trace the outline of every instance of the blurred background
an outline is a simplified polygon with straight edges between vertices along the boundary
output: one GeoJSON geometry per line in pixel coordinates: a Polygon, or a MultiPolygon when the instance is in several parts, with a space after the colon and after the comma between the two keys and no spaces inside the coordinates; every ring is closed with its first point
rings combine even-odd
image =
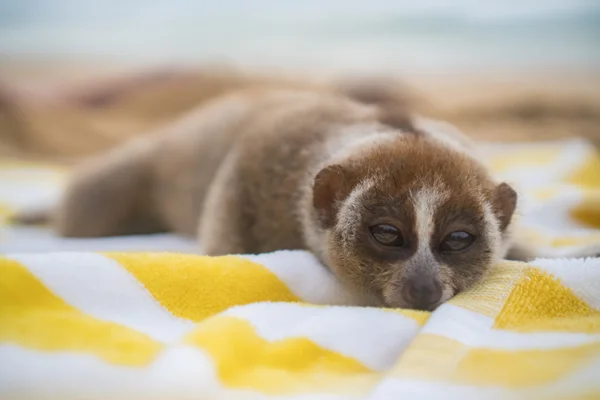
{"type": "Polygon", "coordinates": [[[228,0],[210,1],[174,0],[0,0],[0,149],[4,154],[83,155],[113,145],[116,141],[163,122],[202,99],[192,97],[175,108],[193,79],[198,91],[232,79],[228,74],[258,74],[264,77],[286,74],[311,78],[363,74],[402,79],[416,98],[418,111],[452,122],[473,136],[487,140],[535,140],[580,136],[596,141],[600,138],[600,2],[596,0],[494,0],[417,1],[385,0],[355,1],[228,0]],[[161,68],[150,81],[170,82],[169,96],[143,85],[101,105],[82,102],[80,97],[114,84],[115,80],[147,74],[155,68],[161,68]],[[161,119],[155,118],[166,109],[161,119]]]}

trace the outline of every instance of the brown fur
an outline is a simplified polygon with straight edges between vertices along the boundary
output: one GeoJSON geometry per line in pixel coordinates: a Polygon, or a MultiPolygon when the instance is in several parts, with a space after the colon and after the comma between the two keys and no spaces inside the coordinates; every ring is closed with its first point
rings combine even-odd
{"type": "Polygon", "coordinates": [[[361,304],[430,308],[471,285],[502,253],[504,235],[511,218],[515,198],[508,186],[495,184],[483,165],[469,154],[468,141],[455,133],[429,132],[426,125],[414,127],[403,119],[386,119],[386,115],[407,115],[403,104],[385,101],[371,105],[325,90],[247,90],[218,99],[198,109],[167,128],[93,159],[78,170],[54,217],[56,229],[64,236],[101,236],[166,229],[188,235],[198,235],[206,254],[259,253],[285,249],[304,249],[312,251],[355,293],[361,304]],[[432,280],[443,289],[443,298],[434,305],[411,304],[401,293],[408,279],[417,275],[432,280]],[[381,248],[369,234],[369,227],[380,222],[392,223],[400,228],[408,244],[402,249],[381,248]],[[478,238],[475,244],[459,254],[442,254],[436,249],[443,236],[454,230],[468,230],[478,238]],[[423,216],[418,199],[420,189],[445,190],[449,193],[430,212],[434,226],[426,237],[422,237],[423,216]],[[423,250],[422,242],[430,241],[430,248],[423,250]]]}
{"type": "MultiPolygon", "coordinates": [[[[360,196],[358,206],[346,211],[355,225],[348,230],[348,222],[335,224],[330,232],[328,250],[329,263],[342,278],[376,296],[382,304],[410,307],[400,294],[405,279],[416,271],[425,272],[433,276],[445,289],[447,298],[467,288],[483,275],[489,265],[502,256],[498,241],[510,222],[517,195],[505,184],[496,185],[484,167],[469,156],[453,151],[425,136],[408,135],[362,154],[357,158],[335,168],[335,174],[330,174],[330,179],[337,182],[343,181],[351,186],[371,176],[377,182],[360,196]],[[435,208],[432,220],[436,223],[431,236],[423,238],[416,229],[416,216],[413,195],[420,188],[435,188],[441,186],[446,187],[450,195],[435,208]],[[408,246],[400,249],[390,249],[383,247],[373,240],[367,228],[380,223],[389,223],[401,229],[408,246]],[[479,238],[471,247],[455,254],[443,254],[435,248],[449,232],[464,230],[473,233],[479,238]],[[491,205],[499,227],[496,237],[489,234],[490,223],[484,219],[484,202],[491,205]],[[419,242],[424,239],[431,240],[431,258],[414,262],[419,242]]],[[[336,184],[336,193],[348,193],[352,188],[336,184]]],[[[328,219],[321,219],[325,227],[333,226],[328,219]]],[[[317,199],[324,193],[316,192],[317,199]]],[[[341,212],[333,211],[339,218],[341,212]]],[[[322,182],[316,188],[324,187],[322,182]]]]}

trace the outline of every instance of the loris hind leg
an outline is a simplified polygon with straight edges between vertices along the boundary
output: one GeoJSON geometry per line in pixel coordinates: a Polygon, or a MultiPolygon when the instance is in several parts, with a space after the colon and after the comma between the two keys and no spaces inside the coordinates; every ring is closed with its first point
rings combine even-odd
{"type": "Polygon", "coordinates": [[[219,169],[211,185],[206,197],[198,228],[198,239],[205,254],[214,256],[232,254],[243,254],[251,251],[251,243],[249,243],[249,223],[245,218],[243,200],[240,192],[241,188],[237,178],[234,154],[229,154],[219,169]]]}
{"type": "Polygon", "coordinates": [[[149,142],[140,141],[129,144],[89,161],[77,171],[67,188],[59,207],[53,213],[51,221],[58,234],[67,237],[94,237],[151,233],[165,230],[153,211],[151,191],[151,147],[149,142]]]}

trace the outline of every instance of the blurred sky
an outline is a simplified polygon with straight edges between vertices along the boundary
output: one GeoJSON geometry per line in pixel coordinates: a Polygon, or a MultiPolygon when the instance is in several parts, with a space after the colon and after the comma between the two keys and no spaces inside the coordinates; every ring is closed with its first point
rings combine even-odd
{"type": "Polygon", "coordinates": [[[74,58],[146,62],[230,61],[237,64],[264,67],[325,67],[339,69],[421,70],[461,70],[545,68],[556,69],[598,69],[600,65],[600,0],[458,0],[452,1],[352,0],[214,0],[0,0],[0,56],[4,58],[32,57],[74,58]]]}

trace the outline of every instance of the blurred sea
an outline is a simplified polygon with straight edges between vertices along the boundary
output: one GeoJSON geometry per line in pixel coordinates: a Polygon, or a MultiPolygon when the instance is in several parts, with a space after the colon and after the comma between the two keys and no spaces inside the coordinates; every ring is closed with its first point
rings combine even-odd
{"type": "Polygon", "coordinates": [[[469,0],[439,1],[367,0],[363,1],[321,0],[211,0],[0,0],[0,58],[38,57],[146,62],[172,62],[223,61],[258,67],[278,67],[352,69],[460,71],[546,69],[597,70],[600,66],[600,0],[469,0]]]}

